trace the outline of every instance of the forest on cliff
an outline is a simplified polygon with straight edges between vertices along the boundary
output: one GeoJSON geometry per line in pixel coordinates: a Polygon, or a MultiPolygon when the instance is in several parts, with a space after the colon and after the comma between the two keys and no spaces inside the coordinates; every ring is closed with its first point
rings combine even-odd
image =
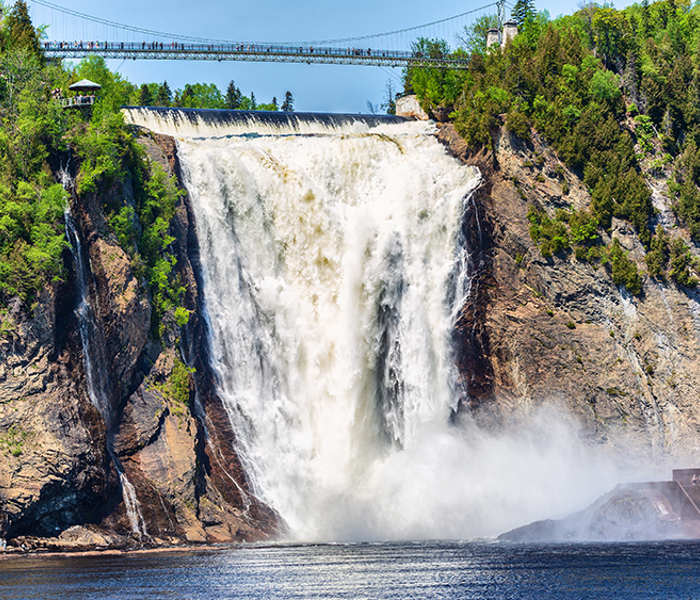
{"type": "MultiPolygon", "coordinates": [[[[68,174],[71,161],[79,165],[73,186],[77,195],[93,194],[127,178],[134,182],[135,198],[128,202],[114,195],[105,207],[111,232],[132,258],[136,272],[148,283],[153,305],[153,323],[156,336],[163,316],[168,312],[179,325],[187,321],[187,311],[179,305],[184,289],[173,273],[175,258],[169,248],[173,238],[168,234],[178,196],[175,186],[157,164],[151,164],[125,124],[119,110],[122,105],[135,104],[165,106],[277,110],[277,102],[256,105],[254,93],[246,98],[232,81],[225,96],[213,85],[193,84],[172,93],[166,82],[138,87],[108,69],[103,58],[89,57],[74,66],[44,59],[40,43],[41,31],[32,25],[25,2],[18,1],[11,7],[4,7],[0,27],[0,227],[0,330],[9,305],[15,299],[30,310],[45,285],[65,278],[64,253],[67,248],[63,215],[68,207],[68,195],[60,174],[68,174]],[[102,87],[98,100],[92,110],[63,110],[59,98],[69,96],[68,85],[85,78],[98,82],[102,87]]],[[[288,91],[281,110],[293,111],[293,97],[288,91]]]]}
{"type": "MultiPolygon", "coordinates": [[[[504,50],[486,50],[482,34],[491,22],[487,16],[473,26],[456,53],[471,60],[470,70],[410,69],[405,74],[406,88],[415,92],[428,113],[447,108],[459,133],[470,146],[490,145],[493,129],[502,124],[525,142],[537,135],[555,150],[562,164],[580,175],[592,196],[589,210],[562,210],[552,216],[534,204],[530,213],[531,235],[545,257],[574,253],[577,260],[607,265],[615,282],[624,284],[633,295],[641,292],[640,273],[688,287],[697,286],[698,265],[682,236],[671,235],[658,226],[648,181],[663,178],[675,201],[674,210],[694,241],[700,240],[700,55],[700,6],[687,1],[664,0],[650,4],[647,0],[623,10],[590,3],[572,15],[551,19],[546,12],[535,13],[531,2],[518,12],[519,34],[504,50]],[[643,266],[631,261],[615,240],[605,246],[598,231],[609,230],[613,216],[631,222],[648,252],[643,266]]],[[[257,105],[254,94],[247,98],[232,81],[225,94],[202,83],[171,92],[166,82],[135,85],[107,69],[103,60],[93,56],[73,67],[43,60],[39,32],[32,26],[24,2],[17,2],[4,16],[0,32],[2,192],[0,208],[0,304],[17,297],[28,305],[46,282],[62,276],[65,241],[62,222],[67,197],[54,175],[71,152],[81,158],[77,192],[94,191],[97,182],[118,179],[126,168],[138,181],[141,199],[133,206],[117,205],[110,208],[110,225],[118,239],[141,261],[161,314],[177,305],[177,283],[169,280],[171,258],[167,253],[167,224],[172,215],[172,202],[159,201],[175,192],[162,175],[149,173],[118,113],[123,104],[277,109],[277,101],[257,105]],[[93,114],[62,110],[55,93],[81,77],[95,80],[104,87],[93,114]],[[141,227],[130,227],[137,217],[141,227]]],[[[419,40],[414,48],[433,55],[451,52],[444,40],[419,40]]],[[[293,110],[293,98],[288,91],[282,110],[293,110]]]]}
{"type": "MultiPolygon", "coordinates": [[[[624,284],[633,295],[641,292],[640,268],[658,281],[670,280],[683,287],[696,287],[699,266],[682,234],[666,232],[657,222],[650,186],[662,180],[674,201],[673,210],[693,241],[700,241],[700,4],[688,1],[666,0],[650,3],[646,0],[622,10],[591,2],[572,15],[551,19],[546,11],[537,13],[529,1],[519,16],[519,34],[503,49],[487,50],[481,36],[492,23],[487,16],[473,26],[465,37],[471,50],[469,71],[409,70],[404,81],[428,112],[447,109],[460,135],[472,146],[491,146],[493,130],[502,125],[527,143],[535,135],[554,149],[560,161],[582,179],[592,198],[589,210],[560,210],[552,216],[533,203],[529,215],[532,240],[539,244],[543,257],[564,257],[573,251],[577,260],[608,265],[614,283],[624,284]],[[647,252],[644,266],[631,262],[615,239],[604,247],[599,231],[609,230],[613,217],[632,223],[647,252]]],[[[450,51],[442,40],[420,40],[415,47],[427,53],[442,54],[450,51]]]]}

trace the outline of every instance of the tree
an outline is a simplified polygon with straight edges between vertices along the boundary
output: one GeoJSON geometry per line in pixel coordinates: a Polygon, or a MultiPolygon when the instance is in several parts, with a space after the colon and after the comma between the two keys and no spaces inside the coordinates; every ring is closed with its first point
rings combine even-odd
{"type": "Polygon", "coordinates": [[[521,28],[527,19],[534,17],[535,11],[534,0],[517,0],[511,12],[511,16],[519,28],[521,28]]]}
{"type": "Polygon", "coordinates": [[[624,27],[625,23],[623,14],[610,7],[603,7],[597,9],[593,16],[592,25],[597,52],[603,55],[603,59],[606,66],[610,66],[612,59],[625,56],[624,35],[624,27]]]}
{"type": "Polygon", "coordinates": [[[484,15],[478,18],[470,26],[465,26],[463,31],[458,37],[464,49],[470,54],[475,53],[483,54],[487,51],[486,44],[488,31],[493,28],[498,28],[499,23],[497,15],[484,15]]]}
{"type": "Polygon", "coordinates": [[[255,97],[254,92],[251,92],[250,99],[251,110],[256,110],[257,106],[255,97]]]}
{"type": "Polygon", "coordinates": [[[120,75],[112,72],[108,69],[104,58],[95,55],[91,55],[81,61],[76,68],[73,80],[89,79],[103,86],[99,93],[100,100],[93,109],[93,116],[98,119],[106,115],[110,115],[119,111],[120,106],[124,105],[133,104],[138,97],[138,89],[120,75]]]}
{"type": "Polygon", "coordinates": [[[148,85],[148,84],[143,83],[139,89],[138,102],[137,102],[139,106],[150,106],[154,104],[152,95],[148,85]]]}
{"type": "Polygon", "coordinates": [[[236,86],[234,81],[232,79],[228,85],[224,101],[226,108],[233,110],[241,108],[242,93],[240,89],[236,86]]]}
{"type": "Polygon", "coordinates": [[[225,108],[225,100],[218,87],[214,84],[208,84],[197,83],[193,84],[186,84],[183,90],[177,90],[175,94],[175,103],[176,107],[210,109],[220,109],[225,108]]]}
{"type": "Polygon", "coordinates": [[[22,0],[18,0],[15,4],[10,12],[7,16],[3,25],[6,33],[8,49],[18,50],[23,49],[28,51],[35,56],[43,63],[43,54],[40,48],[39,39],[30,19],[26,3],[22,0]]]}
{"type": "Polygon", "coordinates": [[[168,107],[171,106],[172,100],[172,93],[166,80],[158,88],[155,100],[155,105],[158,106],[168,107]]]}
{"type": "Polygon", "coordinates": [[[280,109],[284,112],[294,112],[293,103],[294,105],[294,100],[291,92],[287,91],[285,94],[285,99],[280,109]]]}
{"type": "Polygon", "coordinates": [[[394,115],[396,114],[395,90],[393,82],[389,78],[385,85],[385,95],[386,93],[385,102],[382,104],[382,108],[385,108],[387,114],[394,115]]]}

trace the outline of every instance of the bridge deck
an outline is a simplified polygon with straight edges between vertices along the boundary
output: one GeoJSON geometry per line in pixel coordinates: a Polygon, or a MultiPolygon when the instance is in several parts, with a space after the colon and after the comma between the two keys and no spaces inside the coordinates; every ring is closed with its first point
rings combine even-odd
{"type": "Polygon", "coordinates": [[[304,46],[297,47],[253,44],[194,44],[150,42],[133,43],[111,42],[55,42],[44,42],[44,52],[47,57],[77,58],[81,59],[89,55],[99,55],[109,59],[158,60],[191,60],[275,62],[318,64],[347,64],[394,67],[418,67],[464,69],[468,68],[469,63],[467,59],[424,57],[421,53],[353,48],[339,48],[304,46]]]}

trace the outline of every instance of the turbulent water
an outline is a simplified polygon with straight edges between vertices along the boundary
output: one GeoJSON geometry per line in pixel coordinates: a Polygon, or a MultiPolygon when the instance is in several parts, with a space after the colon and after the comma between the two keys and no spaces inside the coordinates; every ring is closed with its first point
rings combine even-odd
{"type": "Polygon", "coordinates": [[[7,558],[0,562],[0,600],[40,600],[205,600],[241,599],[269,600],[411,599],[508,600],[686,600],[697,597],[700,584],[700,548],[697,542],[555,545],[509,545],[489,543],[425,543],[312,545],[230,549],[225,551],[100,556],[7,558]]]}
{"type": "Polygon", "coordinates": [[[130,109],[128,120],[177,137],[179,156],[195,216],[201,254],[213,366],[254,492],[281,513],[296,540],[459,538],[496,534],[529,518],[547,516],[553,501],[572,509],[571,494],[595,479],[596,485],[583,499],[592,498],[612,482],[588,461],[582,466],[581,451],[567,425],[547,418],[514,436],[490,436],[473,428],[457,429],[448,422],[457,394],[449,336],[470,283],[466,275],[469,258],[459,238],[464,210],[480,180],[478,171],[451,158],[433,136],[433,125],[372,117],[177,112],[130,109]]]}

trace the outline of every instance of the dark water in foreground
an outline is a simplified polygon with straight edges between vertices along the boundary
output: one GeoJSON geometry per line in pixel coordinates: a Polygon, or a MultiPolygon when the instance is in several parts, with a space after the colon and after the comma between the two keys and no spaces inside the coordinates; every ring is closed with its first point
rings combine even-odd
{"type": "Polygon", "coordinates": [[[174,599],[183,600],[226,599],[403,599],[412,598],[509,599],[700,599],[700,542],[550,545],[511,545],[492,543],[424,542],[408,543],[250,547],[214,551],[87,557],[35,557],[0,560],[0,599],[174,599]]]}

